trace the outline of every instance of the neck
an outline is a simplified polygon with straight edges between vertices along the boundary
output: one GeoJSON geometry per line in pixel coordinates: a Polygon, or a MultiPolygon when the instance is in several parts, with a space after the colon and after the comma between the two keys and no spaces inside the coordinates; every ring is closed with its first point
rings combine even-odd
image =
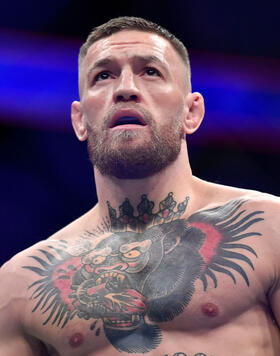
{"type": "Polygon", "coordinates": [[[137,216],[141,215],[143,219],[154,218],[155,214],[159,212],[166,217],[172,213],[178,215],[178,204],[184,203],[180,205],[181,213],[183,213],[183,207],[186,208],[193,195],[194,185],[194,181],[189,162],[185,140],[182,144],[181,150],[176,160],[169,165],[166,169],[150,177],[143,179],[136,179],[124,180],[109,176],[102,176],[99,171],[95,168],[95,177],[98,200],[98,214],[101,219],[109,215],[112,223],[112,216],[115,214],[119,224],[120,218],[127,219],[133,216],[137,216]],[[166,206],[167,210],[163,211],[166,206]]]}

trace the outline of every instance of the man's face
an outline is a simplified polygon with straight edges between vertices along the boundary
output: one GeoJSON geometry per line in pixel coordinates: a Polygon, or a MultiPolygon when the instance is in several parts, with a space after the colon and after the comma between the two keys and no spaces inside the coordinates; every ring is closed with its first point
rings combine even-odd
{"type": "Polygon", "coordinates": [[[180,151],[183,137],[182,122],[186,114],[187,80],[186,69],[180,57],[167,40],[155,34],[131,30],[116,33],[107,38],[95,42],[90,48],[83,62],[80,75],[81,110],[87,130],[89,155],[92,162],[102,174],[114,176],[118,178],[135,179],[150,176],[162,170],[176,159],[180,151]]]}

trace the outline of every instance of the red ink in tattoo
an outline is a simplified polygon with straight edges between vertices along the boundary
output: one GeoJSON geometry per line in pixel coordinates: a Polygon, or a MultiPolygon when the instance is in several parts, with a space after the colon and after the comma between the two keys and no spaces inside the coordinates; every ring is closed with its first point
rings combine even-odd
{"type": "Polygon", "coordinates": [[[144,214],[143,217],[144,222],[147,223],[149,222],[149,215],[148,214],[144,214]]]}
{"type": "Polygon", "coordinates": [[[75,333],[74,335],[70,337],[69,342],[70,346],[74,348],[76,348],[82,345],[84,341],[84,338],[82,334],[80,333],[75,333]]]}
{"type": "Polygon", "coordinates": [[[87,272],[92,273],[94,271],[93,268],[88,265],[86,265],[85,268],[87,271],[87,272]]]}
{"type": "Polygon", "coordinates": [[[202,313],[210,317],[214,317],[218,316],[219,312],[219,310],[217,306],[215,304],[211,303],[206,303],[201,306],[202,313]]]}

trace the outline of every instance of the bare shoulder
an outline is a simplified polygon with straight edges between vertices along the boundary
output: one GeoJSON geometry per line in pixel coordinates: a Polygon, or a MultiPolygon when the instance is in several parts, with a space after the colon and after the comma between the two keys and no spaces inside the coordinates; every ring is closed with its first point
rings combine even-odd
{"type": "Polygon", "coordinates": [[[43,350],[41,342],[34,337],[24,332],[25,316],[24,312],[29,301],[28,290],[28,286],[32,281],[32,277],[23,267],[32,251],[42,247],[46,242],[40,242],[34,246],[17,254],[0,268],[0,278],[1,282],[0,297],[0,355],[18,355],[19,352],[22,356],[38,355],[43,350]]]}
{"type": "Polygon", "coordinates": [[[44,240],[39,242],[15,255],[11,259],[1,266],[0,271],[1,288],[0,291],[0,314],[5,309],[9,308],[9,312],[14,314],[16,319],[20,319],[24,307],[29,300],[28,287],[34,280],[33,276],[30,273],[25,267],[25,266],[30,264],[32,257],[38,255],[39,251],[46,250],[50,245],[56,247],[60,240],[53,239],[51,240],[44,240]]]}
{"type": "Polygon", "coordinates": [[[46,241],[41,241],[17,254],[4,264],[0,267],[0,278],[2,287],[0,291],[0,299],[2,303],[4,299],[8,302],[6,303],[11,303],[15,301],[19,302],[20,300],[25,298],[26,296],[22,288],[24,285],[28,284],[28,274],[26,274],[23,267],[25,263],[28,259],[32,252],[41,248],[46,245],[46,241]]]}
{"type": "Polygon", "coordinates": [[[80,235],[82,231],[86,231],[87,230],[89,226],[95,226],[98,224],[97,213],[98,205],[95,205],[95,206],[84,214],[73,221],[52,235],[47,239],[50,240],[60,240],[64,239],[68,240],[78,236],[80,235]]]}
{"type": "Polygon", "coordinates": [[[24,298],[27,296],[23,292],[19,293],[22,289],[23,284],[26,285],[31,282],[28,279],[30,274],[26,272],[24,267],[31,257],[39,253],[37,251],[48,249],[50,244],[54,248],[60,244],[64,239],[68,241],[74,238],[76,240],[86,228],[88,224],[89,217],[90,215],[90,221],[94,223],[94,208],[52,235],[48,238],[39,242],[17,254],[3,265],[0,269],[0,278],[2,287],[0,293],[0,298],[5,294],[9,295],[9,299],[15,299],[19,300],[20,297],[24,298]],[[12,295],[14,290],[16,298],[12,295]]]}
{"type": "Polygon", "coordinates": [[[243,199],[248,207],[259,209],[263,209],[266,213],[268,213],[272,216],[280,212],[280,197],[270,194],[262,192],[251,190],[241,189],[237,188],[233,188],[232,192],[234,196],[233,195],[233,199],[239,199],[237,198],[243,199]]]}
{"type": "Polygon", "coordinates": [[[85,243],[80,244],[80,240],[84,240],[83,235],[87,229],[90,221],[90,225],[95,224],[95,207],[60,230],[46,239],[39,242],[15,255],[0,268],[0,278],[1,282],[0,297],[0,313],[5,310],[9,310],[9,315],[15,315],[15,320],[25,323],[24,317],[25,306],[29,303],[30,297],[30,287],[34,282],[34,272],[40,273],[40,269],[35,267],[31,270],[30,265],[38,263],[44,263],[42,257],[42,252],[47,261],[52,254],[47,251],[52,251],[56,253],[62,249],[65,250],[70,246],[76,246],[76,249],[85,243]]]}
{"type": "Polygon", "coordinates": [[[200,190],[202,188],[203,193],[206,197],[207,205],[210,204],[214,205],[220,202],[226,202],[230,200],[237,199],[242,199],[252,206],[265,208],[270,210],[272,214],[279,212],[280,206],[280,197],[270,194],[253,190],[246,189],[229,186],[213,183],[208,182],[197,179],[197,184],[200,190]]]}
{"type": "Polygon", "coordinates": [[[242,201],[242,205],[239,209],[244,209],[244,213],[253,214],[257,212],[262,212],[262,221],[259,227],[266,237],[264,240],[267,244],[270,241],[277,244],[280,244],[280,197],[270,194],[253,190],[244,189],[207,182],[198,180],[198,186],[202,193],[203,199],[202,204],[197,210],[206,210],[225,205],[232,201],[242,201]]]}
{"type": "Polygon", "coordinates": [[[244,206],[248,211],[252,213],[257,211],[263,213],[263,220],[261,226],[266,243],[271,243],[272,249],[275,244],[280,245],[280,233],[279,235],[280,227],[280,197],[273,195],[261,192],[255,191],[246,191],[240,196],[236,197],[244,201],[244,206]]]}
{"type": "Polygon", "coordinates": [[[249,190],[237,189],[236,192],[237,193],[235,198],[239,198],[245,201],[248,208],[249,209],[259,210],[263,210],[266,216],[267,221],[270,223],[279,224],[280,222],[279,218],[280,208],[280,197],[270,194],[257,191],[249,190]]]}

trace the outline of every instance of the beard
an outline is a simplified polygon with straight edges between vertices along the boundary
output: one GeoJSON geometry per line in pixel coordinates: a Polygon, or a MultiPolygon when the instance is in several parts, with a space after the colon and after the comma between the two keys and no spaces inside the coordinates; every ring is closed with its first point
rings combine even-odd
{"type": "Polygon", "coordinates": [[[141,129],[130,130],[116,130],[113,132],[109,132],[108,125],[114,113],[123,106],[117,106],[106,115],[103,122],[102,128],[98,130],[95,126],[91,126],[87,125],[88,135],[88,140],[87,144],[89,157],[92,164],[99,170],[102,175],[112,176],[121,179],[139,179],[149,177],[163,170],[178,157],[181,147],[181,140],[183,139],[182,124],[182,111],[167,119],[166,123],[157,128],[151,114],[136,104],[132,105],[130,103],[129,108],[138,110],[143,117],[147,125],[143,130],[148,131],[143,133],[141,129]],[[141,138],[141,144],[136,141],[141,138]]]}

